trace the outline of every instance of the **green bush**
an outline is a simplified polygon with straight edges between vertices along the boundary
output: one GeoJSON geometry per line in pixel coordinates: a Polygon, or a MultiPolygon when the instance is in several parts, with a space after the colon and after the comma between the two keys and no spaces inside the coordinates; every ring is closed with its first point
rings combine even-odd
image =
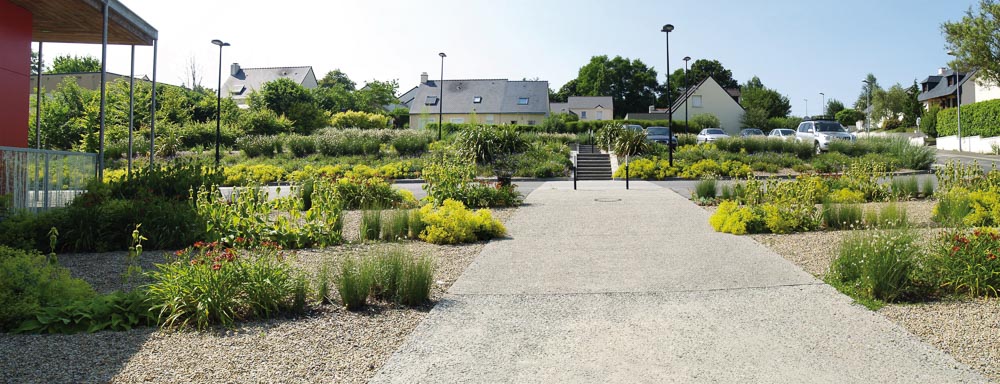
{"type": "Polygon", "coordinates": [[[766,153],[786,153],[794,155],[801,159],[806,160],[812,158],[815,153],[813,146],[809,144],[792,140],[777,140],[764,137],[751,137],[747,138],[737,137],[726,138],[712,142],[719,150],[732,153],[745,153],[749,154],[766,153]]]}
{"type": "Polygon", "coordinates": [[[236,145],[247,157],[256,157],[261,156],[272,157],[277,153],[281,153],[283,148],[283,141],[281,137],[270,135],[266,136],[258,135],[251,135],[238,138],[236,145]]]}
{"type": "Polygon", "coordinates": [[[891,181],[891,193],[895,198],[900,199],[917,198],[920,193],[920,187],[918,179],[914,176],[910,176],[908,177],[894,177],[891,181]]]}
{"type": "Polygon", "coordinates": [[[523,152],[527,147],[527,142],[513,126],[505,125],[498,126],[476,125],[471,125],[459,131],[455,141],[458,150],[474,159],[478,164],[492,164],[500,158],[513,154],[523,152]]]}
{"type": "Polygon", "coordinates": [[[362,214],[360,225],[360,235],[359,237],[361,241],[374,241],[379,239],[382,231],[382,214],[381,210],[364,210],[362,214]]]}
{"type": "Polygon", "coordinates": [[[213,324],[219,324],[230,327],[239,321],[261,318],[270,318],[282,313],[304,311],[299,297],[302,281],[284,255],[275,245],[267,243],[253,244],[245,248],[227,248],[214,241],[208,244],[200,243],[178,252],[171,262],[156,265],[157,269],[148,273],[151,282],[148,287],[148,301],[154,311],[158,313],[158,322],[164,326],[182,328],[190,326],[202,330],[213,324]]]}
{"type": "Polygon", "coordinates": [[[295,123],[284,116],[280,116],[272,110],[264,108],[265,109],[252,109],[241,112],[238,124],[239,130],[246,134],[255,135],[274,135],[282,133],[291,133],[295,123]]]}
{"type": "MultiPolygon", "coordinates": [[[[961,106],[961,124],[963,136],[974,136],[991,137],[1000,136],[1000,126],[995,122],[1000,121],[1000,100],[995,99],[973,103],[961,106]]],[[[948,108],[939,111],[936,117],[937,130],[938,136],[949,136],[956,135],[958,130],[957,108],[948,108]]]]}
{"type": "Polygon", "coordinates": [[[70,277],[69,271],[40,254],[17,250],[0,246],[0,331],[10,331],[23,322],[31,319],[43,308],[67,305],[76,301],[89,299],[95,295],[94,291],[85,281],[70,277]]]}
{"type": "Polygon", "coordinates": [[[866,220],[866,225],[873,228],[889,229],[909,227],[908,215],[905,207],[891,202],[876,211],[873,208],[866,220]]]}
{"type": "Polygon", "coordinates": [[[931,254],[928,261],[929,268],[936,279],[937,286],[950,293],[965,294],[972,296],[982,296],[997,297],[1000,286],[1000,262],[997,255],[1000,251],[1000,236],[995,228],[981,228],[972,230],[958,229],[945,232],[938,238],[936,251],[931,254]]]}
{"type": "Polygon", "coordinates": [[[319,152],[325,156],[333,157],[359,155],[378,155],[384,138],[383,133],[378,130],[370,131],[363,131],[356,129],[347,129],[345,130],[324,130],[316,138],[317,148],[319,152]]]}
{"type": "Polygon", "coordinates": [[[332,116],[330,120],[331,126],[335,128],[379,129],[389,128],[390,117],[372,113],[356,111],[347,111],[345,112],[337,113],[332,116]]]}
{"type": "Polygon", "coordinates": [[[368,264],[372,278],[371,295],[377,299],[396,302],[406,305],[420,305],[429,301],[431,289],[433,285],[433,263],[431,259],[426,257],[414,257],[401,248],[392,248],[388,250],[378,250],[368,259],[368,264]]]}
{"type": "MultiPolygon", "coordinates": [[[[346,209],[356,209],[360,208],[373,209],[396,207],[416,203],[412,201],[406,201],[406,196],[395,189],[387,182],[380,178],[342,177],[334,185],[334,192],[346,209]]],[[[374,238],[378,237],[377,230],[374,238]]]]}
{"type": "Polygon", "coordinates": [[[340,272],[335,279],[335,284],[344,306],[349,310],[357,310],[365,306],[374,281],[372,269],[369,264],[352,257],[348,257],[342,261],[341,265],[340,272]]]}
{"type": "Polygon", "coordinates": [[[19,333],[47,333],[70,334],[82,332],[92,333],[103,330],[122,331],[128,331],[135,327],[156,325],[156,314],[152,312],[143,289],[127,293],[117,292],[72,302],[63,306],[42,308],[34,317],[23,322],[14,332],[19,333]]]}
{"type": "Polygon", "coordinates": [[[836,113],[835,118],[840,124],[846,127],[856,125],[858,121],[864,120],[865,116],[862,112],[852,109],[845,109],[836,113]]]}
{"type": "Polygon", "coordinates": [[[710,218],[710,223],[715,230],[719,232],[740,235],[748,233],[757,233],[764,232],[765,225],[761,217],[750,207],[741,205],[735,201],[726,200],[721,203],[716,211],[710,218]]]}
{"type": "Polygon", "coordinates": [[[392,210],[387,212],[387,216],[382,224],[380,238],[384,241],[396,241],[411,238],[409,234],[410,220],[411,214],[410,210],[392,210]]]}
{"type": "Polygon", "coordinates": [[[433,139],[431,135],[426,132],[408,131],[403,131],[391,141],[391,146],[402,156],[415,156],[427,151],[429,144],[433,139]]]}
{"type": "Polygon", "coordinates": [[[932,105],[928,110],[924,112],[920,122],[920,130],[925,134],[930,137],[938,137],[937,124],[937,116],[941,108],[936,105],[932,105]]]}
{"type": "Polygon", "coordinates": [[[717,179],[703,179],[698,181],[695,187],[695,191],[694,198],[710,199],[714,199],[717,194],[717,179]]]}
{"type": "Polygon", "coordinates": [[[429,302],[431,291],[434,281],[433,277],[434,267],[432,259],[428,257],[421,257],[419,258],[408,258],[404,264],[402,270],[402,274],[396,296],[398,301],[403,304],[412,306],[419,305],[429,302]]]}
{"type": "Polygon", "coordinates": [[[459,201],[448,199],[438,208],[430,204],[426,205],[420,209],[420,216],[426,226],[420,234],[420,239],[435,244],[452,244],[472,242],[500,237],[506,235],[506,230],[502,223],[492,217],[491,213],[487,210],[481,209],[475,212],[470,211],[459,201]]]}
{"type": "MultiPolygon", "coordinates": [[[[176,135],[180,137],[182,144],[185,148],[214,148],[216,143],[216,132],[217,126],[215,121],[201,123],[190,122],[181,126],[175,131],[176,135]]],[[[219,128],[219,144],[223,147],[230,147],[235,145],[237,138],[245,134],[238,126],[223,122],[219,128]]],[[[148,152],[148,136],[142,136],[145,151],[148,152]]],[[[157,125],[157,132],[161,128],[157,125]]]]}
{"type": "Polygon", "coordinates": [[[939,192],[936,196],[938,200],[932,211],[932,220],[939,223],[950,226],[963,225],[966,217],[973,213],[972,203],[969,197],[969,191],[963,188],[953,188],[944,192],[939,192]]]}
{"type": "Polygon", "coordinates": [[[693,131],[698,131],[702,129],[709,128],[721,128],[721,121],[715,115],[708,113],[704,113],[693,116],[690,120],[690,125],[693,131]]]}
{"type": "Polygon", "coordinates": [[[826,228],[835,229],[859,229],[863,227],[863,213],[860,205],[855,203],[850,203],[846,204],[825,202],[823,205],[823,223],[826,228]]]}
{"type": "Polygon", "coordinates": [[[441,204],[445,201],[451,199],[470,207],[492,207],[515,206],[520,204],[522,197],[513,185],[503,185],[496,183],[476,182],[473,178],[475,169],[469,156],[452,151],[445,151],[436,155],[424,168],[422,174],[427,183],[423,187],[428,193],[429,199],[436,204],[441,204]]]}
{"type": "Polygon", "coordinates": [[[285,139],[285,142],[288,146],[291,153],[297,157],[304,157],[316,153],[317,149],[317,145],[315,137],[311,136],[291,135],[285,139]]]}
{"type": "Polygon", "coordinates": [[[856,295],[863,299],[890,302],[903,298],[917,290],[917,285],[914,280],[917,268],[917,262],[922,256],[921,249],[916,242],[917,236],[910,230],[894,230],[892,231],[872,231],[853,234],[842,242],[838,255],[833,261],[828,278],[832,280],[838,288],[846,289],[847,293],[856,295]]]}

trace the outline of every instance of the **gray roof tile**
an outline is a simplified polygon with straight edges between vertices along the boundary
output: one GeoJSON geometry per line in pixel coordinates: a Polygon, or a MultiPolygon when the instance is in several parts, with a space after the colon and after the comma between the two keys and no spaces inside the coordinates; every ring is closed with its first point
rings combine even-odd
{"type": "MultiPolygon", "coordinates": [[[[280,78],[288,78],[309,88],[316,87],[311,81],[307,81],[313,70],[311,66],[300,66],[296,67],[278,67],[256,68],[241,68],[239,73],[235,76],[229,75],[223,86],[223,89],[229,91],[234,98],[242,98],[247,96],[251,92],[260,90],[265,83],[276,80],[280,78]]],[[[311,78],[315,78],[314,74],[311,78]]]]}
{"type": "Polygon", "coordinates": [[[431,80],[418,86],[410,105],[410,114],[432,113],[439,113],[439,108],[443,108],[443,113],[460,114],[468,113],[474,110],[478,113],[535,113],[544,114],[548,113],[548,83],[544,81],[509,81],[505,79],[471,79],[469,80],[444,80],[443,82],[431,80]],[[443,102],[439,102],[433,105],[427,105],[428,95],[436,99],[442,91],[438,84],[443,84],[443,102]],[[520,97],[529,97],[528,105],[517,105],[520,97]],[[475,97],[481,97],[480,103],[475,103],[475,97]]]}
{"type": "MultiPolygon", "coordinates": [[[[918,96],[918,101],[925,101],[933,99],[952,95],[956,93],[957,85],[953,84],[949,86],[947,79],[955,74],[955,72],[951,70],[947,70],[943,75],[933,75],[921,82],[921,84],[928,83],[932,88],[925,92],[920,93],[918,96]]],[[[968,73],[958,72],[959,84],[963,84],[975,75],[975,71],[968,73]]]]}

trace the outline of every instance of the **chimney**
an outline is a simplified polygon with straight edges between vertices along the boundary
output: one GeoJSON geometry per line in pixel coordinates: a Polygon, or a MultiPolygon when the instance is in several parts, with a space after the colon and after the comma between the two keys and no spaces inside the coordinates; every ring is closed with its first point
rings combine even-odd
{"type": "Polygon", "coordinates": [[[945,75],[947,68],[943,67],[939,67],[938,74],[939,75],[945,75]]]}
{"type": "Polygon", "coordinates": [[[427,72],[423,72],[421,75],[420,85],[421,84],[426,84],[428,81],[428,77],[429,77],[427,72]]]}
{"type": "Polygon", "coordinates": [[[241,68],[239,64],[237,63],[233,63],[231,66],[231,76],[237,76],[241,70],[241,68]]]}

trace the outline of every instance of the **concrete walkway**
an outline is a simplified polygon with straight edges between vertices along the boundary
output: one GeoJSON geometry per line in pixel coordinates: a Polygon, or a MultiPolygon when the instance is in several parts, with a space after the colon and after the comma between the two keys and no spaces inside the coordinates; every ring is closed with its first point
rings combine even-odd
{"type": "Polygon", "coordinates": [[[544,383],[567,382],[602,383],[743,383],[747,382],[788,383],[944,383],[987,382],[984,378],[877,314],[862,307],[749,238],[716,233],[708,226],[708,214],[676,193],[650,183],[632,182],[632,190],[625,191],[623,182],[580,182],[580,190],[573,191],[571,182],[549,182],[537,188],[508,224],[510,239],[491,242],[372,381],[378,383],[544,383]]]}

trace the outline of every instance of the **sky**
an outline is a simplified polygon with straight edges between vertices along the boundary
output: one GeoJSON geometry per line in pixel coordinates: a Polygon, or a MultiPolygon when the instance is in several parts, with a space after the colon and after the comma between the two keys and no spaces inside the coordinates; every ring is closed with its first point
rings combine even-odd
{"type": "MultiPolygon", "coordinates": [[[[905,87],[934,73],[949,62],[940,26],[942,22],[959,20],[976,0],[866,0],[823,1],[803,0],[596,1],[592,0],[427,0],[417,1],[383,0],[274,1],[256,0],[119,0],[159,31],[157,81],[178,85],[190,83],[189,69],[193,61],[202,85],[217,88],[220,50],[209,41],[219,39],[233,44],[223,50],[223,74],[234,61],[245,67],[312,66],[318,78],[333,69],[340,69],[360,86],[371,80],[398,80],[401,93],[417,85],[421,72],[428,72],[432,79],[440,77],[441,59],[437,54],[444,51],[444,79],[522,78],[545,80],[556,91],[595,55],[636,59],[655,69],[662,83],[667,65],[665,34],[659,31],[665,23],[676,27],[669,37],[670,71],[684,66],[683,58],[719,60],[741,84],[756,74],[766,86],[788,96],[795,116],[820,113],[823,99],[835,98],[850,106],[859,96],[866,73],[873,73],[883,88],[899,83],[905,87]]],[[[45,58],[66,54],[100,56],[100,45],[49,44],[44,45],[45,58]]],[[[123,74],[129,73],[129,46],[109,46],[108,71],[123,74]]],[[[136,75],[152,73],[152,48],[137,47],[136,75]]]]}

